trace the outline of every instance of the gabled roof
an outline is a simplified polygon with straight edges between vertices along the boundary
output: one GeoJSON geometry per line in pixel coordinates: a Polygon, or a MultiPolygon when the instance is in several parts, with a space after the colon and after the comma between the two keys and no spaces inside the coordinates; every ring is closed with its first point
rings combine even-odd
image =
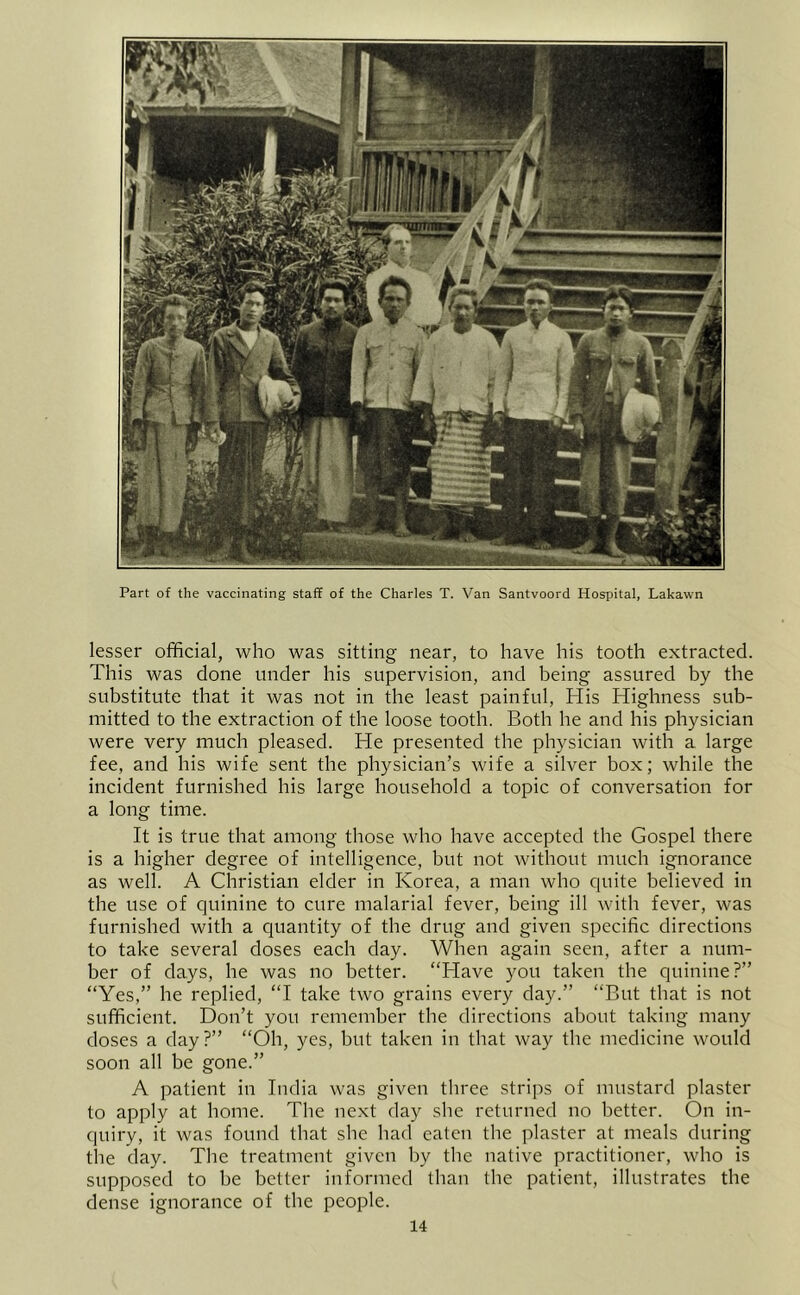
{"type": "MultiPolygon", "coordinates": [[[[223,113],[227,110],[292,116],[298,112],[334,126],[339,123],[341,66],[341,42],[262,40],[232,40],[217,42],[228,80],[227,94],[209,94],[199,112],[223,113]]],[[[146,110],[172,109],[184,106],[181,96],[174,92],[159,96],[145,104],[146,110]]]]}

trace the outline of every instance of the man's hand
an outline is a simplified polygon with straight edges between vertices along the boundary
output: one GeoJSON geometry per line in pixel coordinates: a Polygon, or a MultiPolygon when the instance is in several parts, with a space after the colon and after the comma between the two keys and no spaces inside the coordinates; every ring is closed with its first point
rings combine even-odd
{"type": "Polygon", "coordinates": [[[206,425],[205,432],[206,437],[210,442],[218,447],[222,445],[226,439],[225,434],[218,422],[213,422],[206,425]]]}
{"type": "Polygon", "coordinates": [[[583,416],[578,414],[574,416],[572,424],[574,433],[578,440],[583,443],[585,436],[585,430],[583,416]]]}
{"type": "Polygon", "coordinates": [[[500,410],[496,410],[492,418],[491,423],[492,433],[498,441],[502,441],[504,433],[505,419],[505,413],[500,410]]]}
{"type": "Polygon", "coordinates": [[[367,419],[366,412],[362,403],[353,403],[351,410],[351,417],[353,434],[357,435],[361,435],[365,432],[367,424],[367,419]]]}
{"type": "Polygon", "coordinates": [[[495,441],[495,422],[494,418],[487,418],[484,423],[481,434],[481,444],[484,449],[488,449],[495,441]]]}
{"type": "Polygon", "coordinates": [[[295,393],[292,401],[288,405],[284,406],[284,412],[289,413],[294,413],[299,410],[301,403],[301,392],[295,393]]]}
{"type": "Polygon", "coordinates": [[[559,430],[563,427],[564,419],[558,416],[553,416],[550,421],[551,421],[551,427],[555,430],[559,430]]]}
{"type": "Polygon", "coordinates": [[[197,444],[200,424],[192,421],[189,426],[186,436],[185,451],[187,455],[191,454],[195,449],[197,444]]]}
{"type": "Polygon", "coordinates": [[[134,419],[131,425],[133,449],[139,451],[144,450],[146,441],[146,435],[142,419],[134,419]]]}

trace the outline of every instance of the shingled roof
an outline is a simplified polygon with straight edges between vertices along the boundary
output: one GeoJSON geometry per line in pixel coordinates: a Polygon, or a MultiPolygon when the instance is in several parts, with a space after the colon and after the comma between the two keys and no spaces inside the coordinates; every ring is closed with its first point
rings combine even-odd
{"type": "MultiPolygon", "coordinates": [[[[336,127],[339,121],[341,65],[341,42],[264,40],[217,41],[228,79],[227,94],[210,94],[200,111],[218,113],[230,110],[291,115],[300,112],[336,127]]],[[[148,110],[169,109],[183,106],[183,101],[178,94],[158,95],[146,105],[148,110]]]]}

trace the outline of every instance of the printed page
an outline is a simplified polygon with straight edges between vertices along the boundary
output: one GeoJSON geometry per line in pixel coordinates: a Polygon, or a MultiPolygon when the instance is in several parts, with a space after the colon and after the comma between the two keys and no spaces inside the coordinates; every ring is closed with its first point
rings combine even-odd
{"type": "MultiPolygon", "coordinates": [[[[3,133],[7,148],[7,437],[7,859],[4,886],[7,1202],[3,1227],[8,1288],[23,1295],[174,1295],[451,1292],[753,1295],[794,1290],[797,1144],[795,608],[791,365],[779,362],[796,321],[792,115],[794,20],[787,12],[706,4],[647,15],[625,4],[610,17],[586,6],[530,12],[265,11],[80,5],[67,17],[45,5],[6,18],[13,56],[3,133]],[[565,559],[479,563],[445,540],[442,561],[397,562],[390,535],[345,542],[344,560],[137,560],[119,523],[121,66],[123,39],[156,30],[201,39],[393,40],[704,44],[726,53],[723,555],[719,564],[565,559]]],[[[614,99],[614,85],[594,84],[598,104],[614,99]]],[[[644,85],[631,112],[651,112],[644,85]]],[[[691,112],[676,84],[673,113],[691,112]]]]}

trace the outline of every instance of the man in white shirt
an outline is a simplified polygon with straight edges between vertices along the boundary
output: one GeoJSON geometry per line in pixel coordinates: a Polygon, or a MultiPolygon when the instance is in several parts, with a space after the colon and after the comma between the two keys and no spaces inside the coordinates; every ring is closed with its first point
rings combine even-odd
{"type": "Polygon", "coordinates": [[[435,291],[432,281],[427,273],[410,267],[412,238],[407,228],[392,223],[384,232],[383,239],[387,249],[387,262],[366,277],[367,306],[372,320],[380,320],[383,316],[379,298],[379,289],[384,280],[391,275],[399,275],[405,279],[411,290],[411,298],[406,313],[409,321],[423,327],[438,326],[442,318],[442,307],[435,291]]]}
{"type": "Polygon", "coordinates": [[[410,482],[411,446],[417,417],[411,411],[411,396],[414,380],[422,355],[425,338],[420,328],[405,316],[413,295],[408,282],[399,276],[389,275],[380,286],[381,319],[360,327],[354,342],[351,375],[351,405],[354,430],[359,437],[358,463],[364,476],[367,516],[361,531],[373,534],[378,528],[379,497],[382,490],[393,493],[395,502],[394,533],[398,536],[409,535],[406,514],[410,482]]]}
{"type": "Polygon", "coordinates": [[[551,548],[550,538],[555,511],[555,484],[559,430],[566,416],[573,351],[569,335],[549,321],[554,292],[552,284],[543,279],[531,279],[524,287],[523,307],[527,321],[508,330],[503,339],[494,390],[494,431],[504,444],[504,532],[496,543],[505,544],[528,542],[536,549],[551,548]]]}

